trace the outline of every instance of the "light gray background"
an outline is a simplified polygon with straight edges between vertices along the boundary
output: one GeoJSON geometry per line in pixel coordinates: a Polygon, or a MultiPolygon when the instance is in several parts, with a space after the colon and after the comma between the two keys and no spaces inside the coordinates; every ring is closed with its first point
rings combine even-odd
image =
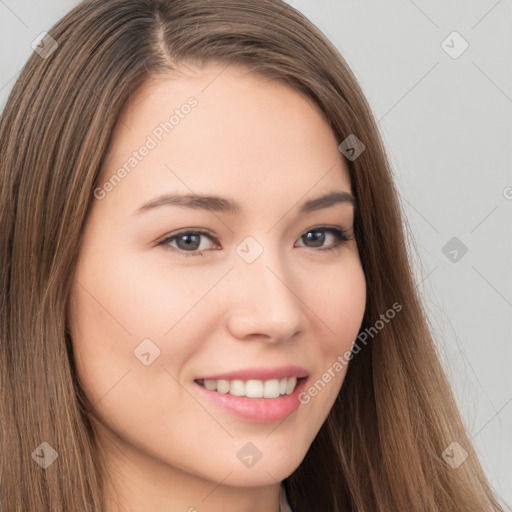
{"type": "MultiPolygon", "coordinates": [[[[511,236],[512,184],[511,166],[512,104],[512,0],[458,1],[397,0],[382,2],[346,0],[290,0],[290,4],[299,9],[321,29],[338,48],[356,75],[375,113],[391,159],[411,235],[411,255],[441,354],[474,444],[493,486],[508,504],[512,503],[512,390],[511,380],[512,240],[511,236]],[[469,250],[454,263],[441,249],[453,237],[457,237],[469,250]],[[442,48],[451,45],[454,52],[462,46],[453,37],[442,43],[455,30],[470,46],[457,58],[453,58],[442,48]]],[[[31,52],[31,42],[78,2],[69,0],[0,0],[0,105],[2,109],[21,68],[31,52]]]]}

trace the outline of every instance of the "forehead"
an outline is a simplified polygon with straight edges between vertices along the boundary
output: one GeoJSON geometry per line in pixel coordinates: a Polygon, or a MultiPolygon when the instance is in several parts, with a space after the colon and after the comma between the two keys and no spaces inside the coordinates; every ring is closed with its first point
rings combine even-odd
{"type": "Polygon", "coordinates": [[[113,195],[125,195],[135,201],[135,195],[147,197],[159,193],[175,191],[237,196],[240,202],[259,199],[287,201],[284,192],[297,201],[309,191],[316,196],[335,187],[350,191],[349,175],[335,137],[323,114],[312,100],[283,83],[253,74],[242,68],[211,65],[200,68],[189,68],[148,80],[131,97],[120,116],[102,172],[100,185],[124,166],[128,175],[115,188],[113,195]],[[140,153],[144,146],[149,148],[141,158],[140,153]]]}

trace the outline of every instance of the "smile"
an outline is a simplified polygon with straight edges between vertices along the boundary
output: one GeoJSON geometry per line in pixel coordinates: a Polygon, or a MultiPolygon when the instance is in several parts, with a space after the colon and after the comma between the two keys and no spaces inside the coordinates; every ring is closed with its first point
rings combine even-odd
{"type": "Polygon", "coordinates": [[[198,379],[194,381],[201,396],[208,402],[230,414],[234,414],[240,418],[257,423],[268,423],[283,420],[297,411],[301,404],[298,397],[306,385],[308,377],[299,377],[294,376],[283,378],[271,378],[267,380],[250,379],[246,380],[236,379],[231,380],[223,379],[198,379]]]}
{"type": "Polygon", "coordinates": [[[290,395],[294,391],[298,381],[296,377],[291,378],[260,380],[253,379],[245,381],[239,379],[231,380],[225,380],[221,379],[217,380],[195,380],[198,384],[211,391],[215,391],[222,394],[229,394],[233,396],[252,398],[277,398],[284,395],[290,395]]]}

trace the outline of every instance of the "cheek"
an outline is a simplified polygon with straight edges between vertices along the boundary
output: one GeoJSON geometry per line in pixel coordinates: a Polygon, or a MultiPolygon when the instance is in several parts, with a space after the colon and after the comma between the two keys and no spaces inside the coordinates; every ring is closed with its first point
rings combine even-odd
{"type": "Polygon", "coordinates": [[[316,294],[312,294],[315,308],[314,312],[325,330],[326,335],[324,339],[323,353],[330,356],[334,354],[338,355],[342,351],[349,350],[357,336],[361,325],[366,305],[366,282],[363,270],[358,258],[354,257],[344,266],[340,266],[339,271],[328,274],[322,279],[323,286],[316,294]]]}
{"type": "Polygon", "coordinates": [[[157,258],[151,259],[145,254],[130,256],[120,254],[116,259],[115,253],[109,259],[98,264],[92,273],[96,276],[104,276],[101,281],[94,277],[93,285],[96,294],[104,305],[108,305],[108,311],[115,320],[134,336],[140,338],[151,337],[160,338],[167,335],[182,323],[187,322],[190,314],[196,309],[200,309],[202,300],[221,279],[226,269],[218,269],[167,265],[165,258],[157,258]]]}
{"type": "MultiPolygon", "coordinates": [[[[150,436],[150,430],[158,431],[154,425],[161,425],[160,437],[168,435],[175,440],[179,438],[179,430],[183,427],[170,419],[188,415],[195,405],[179,383],[182,379],[181,371],[194,349],[190,334],[177,329],[164,338],[162,331],[170,329],[181,316],[162,315],[166,321],[154,326],[160,314],[145,301],[140,286],[133,285],[136,280],[120,279],[108,290],[102,286],[96,287],[82,275],[82,281],[91,287],[87,292],[80,285],[74,288],[70,303],[70,327],[75,361],[81,387],[101,418],[102,423],[137,444],[150,436]],[[111,312],[116,312],[121,298],[128,322],[122,325],[111,312]],[[128,300],[127,290],[140,292],[135,301],[128,300]]],[[[193,433],[193,424],[187,427],[193,433]]]]}
{"type": "MultiPolygon", "coordinates": [[[[128,381],[136,376],[142,386],[154,387],[155,372],[168,369],[176,378],[180,378],[181,369],[200,344],[204,336],[205,326],[213,328],[207,320],[212,315],[211,304],[208,300],[202,300],[225,272],[170,268],[162,259],[150,265],[140,256],[131,256],[124,251],[103,251],[98,247],[91,247],[89,252],[85,253],[77,268],[76,277],[68,311],[75,359],[80,379],[84,390],[92,401],[98,400],[126,376],[128,381]]],[[[170,380],[169,375],[165,374],[164,380],[170,380]]]]}
{"type": "Polygon", "coordinates": [[[350,361],[351,350],[360,329],[366,305],[366,280],[359,260],[354,258],[351,262],[327,279],[320,281],[325,285],[314,295],[310,295],[316,317],[315,330],[319,335],[314,337],[317,342],[316,352],[311,356],[311,360],[316,360],[315,373],[309,381],[308,385],[299,399],[304,406],[311,411],[311,430],[316,433],[327,416],[342,386],[350,361]]]}
{"type": "Polygon", "coordinates": [[[84,263],[78,266],[75,285],[76,306],[73,311],[77,324],[94,338],[104,338],[110,344],[114,344],[119,347],[121,339],[130,339],[131,343],[148,338],[162,338],[175,328],[198,304],[200,298],[206,294],[218,278],[211,272],[193,272],[185,268],[172,268],[162,259],[156,259],[150,262],[146,255],[129,255],[126,251],[113,249],[108,251],[93,247],[83,258],[84,263]]]}

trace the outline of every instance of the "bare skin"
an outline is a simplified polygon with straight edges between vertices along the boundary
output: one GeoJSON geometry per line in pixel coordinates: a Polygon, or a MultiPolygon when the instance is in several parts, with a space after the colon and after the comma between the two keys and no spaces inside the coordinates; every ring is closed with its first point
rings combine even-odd
{"type": "Polygon", "coordinates": [[[108,495],[106,511],[279,512],[279,484],[299,466],[330,410],[341,387],[347,369],[339,370],[318,394],[281,421],[262,423],[245,419],[207,400],[195,381],[199,376],[255,367],[301,366],[308,371],[308,386],[316,382],[355,341],[364,314],[366,284],[353,231],[353,207],[348,201],[300,214],[300,207],[307,201],[337,190],[351,194],[350,178],[332,130],[312,102],[285,85],[249,74],[240,68],[208,66],[146,82],[124,109],[99,181],[102,188],[89,213],[81,246],[69,311],[74,353],[82,386],[95,407],[99,420],[94,423],[118,496],[108,495]],[[142,205],[165,193],[212,194],[238,202],[240,213],[210,211],[169,204],[136,212],[142,205]],[[149,150],[132,170],[106,192],[103,186],[169,115],[193,96],[198,104],[180,117],[178,124],[149,150]],[[243,464],[236,453],[250,441],[262,455],[251,468],[243,464]],[[166,242],[164,238],[185,231],[208,230],[212,235],[196,234],[197,248],[182,236],[166,242]],[[247,237],[252,237],[245,254],[262,253],[249,264],[236,250],[247,237]],[[347,231],[351,239],[342,242],[332,230],[317,231],[323,225],[347,231]],[[161,352],[148,366],[133,352],[147,339],[144,352],[146,362],[161,352]]]}

